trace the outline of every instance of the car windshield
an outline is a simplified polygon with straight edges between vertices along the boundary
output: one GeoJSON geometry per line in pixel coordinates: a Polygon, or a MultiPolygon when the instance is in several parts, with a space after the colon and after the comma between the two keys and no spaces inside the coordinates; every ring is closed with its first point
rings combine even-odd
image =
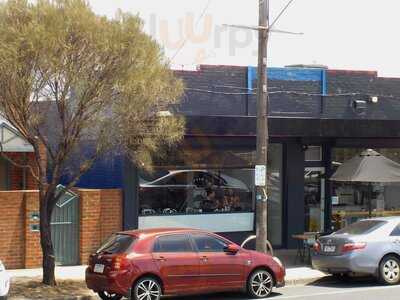
{"type": "Polygon", "coordinates": [[[355,235],[361,235],[369,233],[377,229],[387,222],[380,220],[366,220],[364,221],[359,221],[352,224],[334,233],[334,234],[355,235]]]}
{"type": "Polygon", "coordinates": [[[114,234],[95,252],[98,253],[103,253],[112,254],[123,253],[127,251],[136,239],[132,236],[123,234],[114,234]]]}

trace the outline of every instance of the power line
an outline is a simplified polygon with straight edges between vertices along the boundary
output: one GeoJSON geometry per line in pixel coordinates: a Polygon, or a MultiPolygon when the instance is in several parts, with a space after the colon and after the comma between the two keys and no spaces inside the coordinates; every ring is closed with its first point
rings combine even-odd
{"type": "MultiPolygon", "coordinates": [[[[367,96],[374,97],[372,96],[383,98],[399,99],[400,101],[400,96],[388,95],[383,95],[370,93],[360,92],[337,93],[324,94],[320,93],[313,93],[297,91],[286,91],[282,90],[280,91],[270,91],[269,94],[289,94],[306,96],[319,97],[333,97],[356,96],[367,96]]],[[[256,93],[250,92],[226,92],[209,90],[205,89],[193,88],[185,88],[185,90],[189,91],[205,93],[213,94],[226,95],[256,95],[256,93]]],[[[235,86],[231,88],[236,88],[235,86]]]]}
{"type": "MultiPolygon", "coordinates": [[[[195,25],[195,29],[197,29],[197,27],[205,15],[212,1],[213,0],[208,0],[208,1],[201,14],[197,20],[195,25]]],[[[177,56],[180,52],[185,46],[189,39],[189,38],[190,37],[186,36],[182,44],[177,50],[170,60],[172,62],[177,56]]]]}
{"type": "Polygon", "coordinates": [[[284,13],[294,1],[295,0],[290,0],[280,12],[276,18],[274,20],[269,27],[269,29],[271,29],[281,17],[284,13]]]}

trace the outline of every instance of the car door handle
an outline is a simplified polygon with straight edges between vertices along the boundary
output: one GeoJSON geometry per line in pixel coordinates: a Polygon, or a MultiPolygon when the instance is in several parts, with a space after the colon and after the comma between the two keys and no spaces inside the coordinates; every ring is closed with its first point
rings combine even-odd
{"type": "Polygon", "coordinates": [[[207,256],[203,256],[199,259],[203,262],[207,262],[208,261],[208,257],[207,256]]]}
{"type": "Polygon", "coordinates": [[[156,260],[158,261],[165,262],[166,261],[165,257],[161,256],[159,257],[157,257],[156,260]]]}

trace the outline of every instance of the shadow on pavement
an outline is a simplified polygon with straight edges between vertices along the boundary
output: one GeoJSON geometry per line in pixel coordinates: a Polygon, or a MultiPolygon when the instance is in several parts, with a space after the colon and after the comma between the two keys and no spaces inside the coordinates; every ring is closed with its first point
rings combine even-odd
{"type": "Polygon", "coordinates": [[[377,286],[381,286],[374,277],[346,277],[339,279],[333,276],[329,276],[317,280],[311,283],[307,284],[307,286],[338,288],[342,289],[345,288],[361,288],[377,286]]]}

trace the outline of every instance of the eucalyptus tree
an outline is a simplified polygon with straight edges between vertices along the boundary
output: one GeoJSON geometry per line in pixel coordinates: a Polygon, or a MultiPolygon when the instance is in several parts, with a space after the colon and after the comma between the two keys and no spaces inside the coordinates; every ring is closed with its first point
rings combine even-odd
{"type": "Polygon", "coordinates": [[[160,113],[179,101],[182,91],[182,83],[174,77],[159,45],[143,31],[143,24],[138,16],[119,11],[113,19],[96,15],[87,2],[80,0],[12,0],[0,3],[0,112],[34,148],[34,161],[26,165],[14,161],[3,152],[3,156],[16,165],[29,169],[38,184],[40,207],[40,239],[43,255],[43,284],[56,285],[54,273],[55,260],[50,227],[51,214],[59,197],[56,187],[67,171],[70,179],[67,188],[71,188],[99,157],[108,151],[122,151],[135,162],[145,166],[149,166],[153,154],[160,152],[164,145],[173,144],[181,139],[184,125],[182,119],[160,113]],[[70,168],[71,157],[86,143],[91,144],[92,152],[81,159],[77,168],[70,168]]]}

